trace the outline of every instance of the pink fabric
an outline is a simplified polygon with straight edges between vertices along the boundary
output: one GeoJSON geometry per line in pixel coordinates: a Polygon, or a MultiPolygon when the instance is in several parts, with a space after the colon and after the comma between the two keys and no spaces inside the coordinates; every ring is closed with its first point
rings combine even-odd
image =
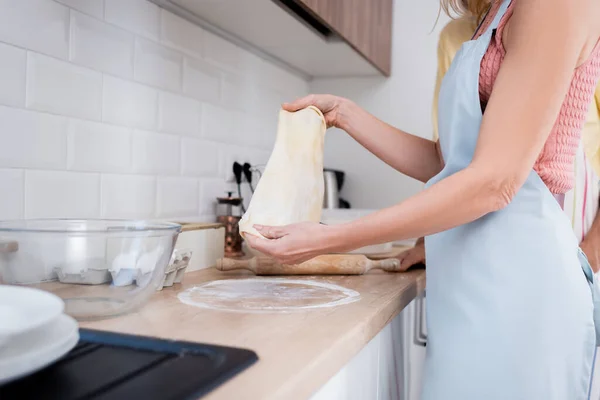
{"type": "MultiPolygon", "coordinates": [[[[563,104],[556,122],[534,166],[536,171],[552,193],[565,193],[574,187],[574,160],[589,106],[592,101],[597,82],[600,77],[600,41],[595,47],[587,60],[581,65],[575,69],[570,88],[563,104]]],[[[479,85],[480,97],[483,109],[491,95],[494,83],[505,55],[505,51],[502,41],[502,32],[513,12],[515,3],[519,0],[514,0],[501,20],[494,37],[481,62],[479,85]]],[[[496,2],[485,19],[477,34],[480,35],[485,32],[499,8],[501,2],[496,2]]]]}

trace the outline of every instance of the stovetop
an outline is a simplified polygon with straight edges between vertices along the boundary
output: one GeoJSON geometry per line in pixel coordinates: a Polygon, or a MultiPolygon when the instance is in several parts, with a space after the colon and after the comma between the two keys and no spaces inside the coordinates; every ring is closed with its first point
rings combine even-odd
{"type": "Polygon", "coordinates": [[[71,352],[54,364],[34,374],[0,387],[0,399],[7,400],[18,399],[55,400],[113,400],[120,399],[171,400],[198,399],[259,360],[254,352],[242,349],[187,342],[171,341],[153,338],[80,329],[80,342],[71,352]]]}

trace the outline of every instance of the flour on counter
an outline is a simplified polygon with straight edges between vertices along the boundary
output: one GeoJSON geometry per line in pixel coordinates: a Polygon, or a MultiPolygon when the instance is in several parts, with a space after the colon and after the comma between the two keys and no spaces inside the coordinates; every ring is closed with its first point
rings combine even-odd
{"type": "Polygon", "coordinates": [[[209,309],[226,311],[259,313],[272,312],[284,312],[303,311],[313,309],[334,307],[351,303],[360,299],[360,294],[356,291],[333,284],[308,280],[295,280],[276,278],[252,278],[250,279],[233,279],[213,281],[185,290],[178,295],[179,300],[185,304],[209,309]]]}

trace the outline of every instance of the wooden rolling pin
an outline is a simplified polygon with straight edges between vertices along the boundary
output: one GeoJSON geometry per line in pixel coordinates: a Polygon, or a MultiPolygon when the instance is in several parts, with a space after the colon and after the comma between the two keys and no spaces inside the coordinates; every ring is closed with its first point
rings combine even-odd
{"type": "Polygon", "coordinates": [[[395,258],[391,258],[380,260],[372,260],[363,255],[344,255],[336,254],[334,255],[325,255],[319,256],[298,265],[291,265],[281,264],[268,257],[255,257],[248,259],[236,259],[224,258],[217,260],[217,269],[221,271],[227,271],[244,269],[252,271],[257,275],[361,275],[372,269],[380,269],[390,272],[398,272],[400,267],[400,261],[395,258]]]}

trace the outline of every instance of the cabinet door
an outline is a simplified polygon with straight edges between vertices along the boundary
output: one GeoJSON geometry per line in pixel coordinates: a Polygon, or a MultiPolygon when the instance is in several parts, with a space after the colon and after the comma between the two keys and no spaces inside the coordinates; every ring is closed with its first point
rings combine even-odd
{"type": "Polygon", "coordinates": [[[327,25],[360,53],[387,77],[391,71],[391,53],[393,0],[296,0],[297,3],[301,4],[327,25]]]}

